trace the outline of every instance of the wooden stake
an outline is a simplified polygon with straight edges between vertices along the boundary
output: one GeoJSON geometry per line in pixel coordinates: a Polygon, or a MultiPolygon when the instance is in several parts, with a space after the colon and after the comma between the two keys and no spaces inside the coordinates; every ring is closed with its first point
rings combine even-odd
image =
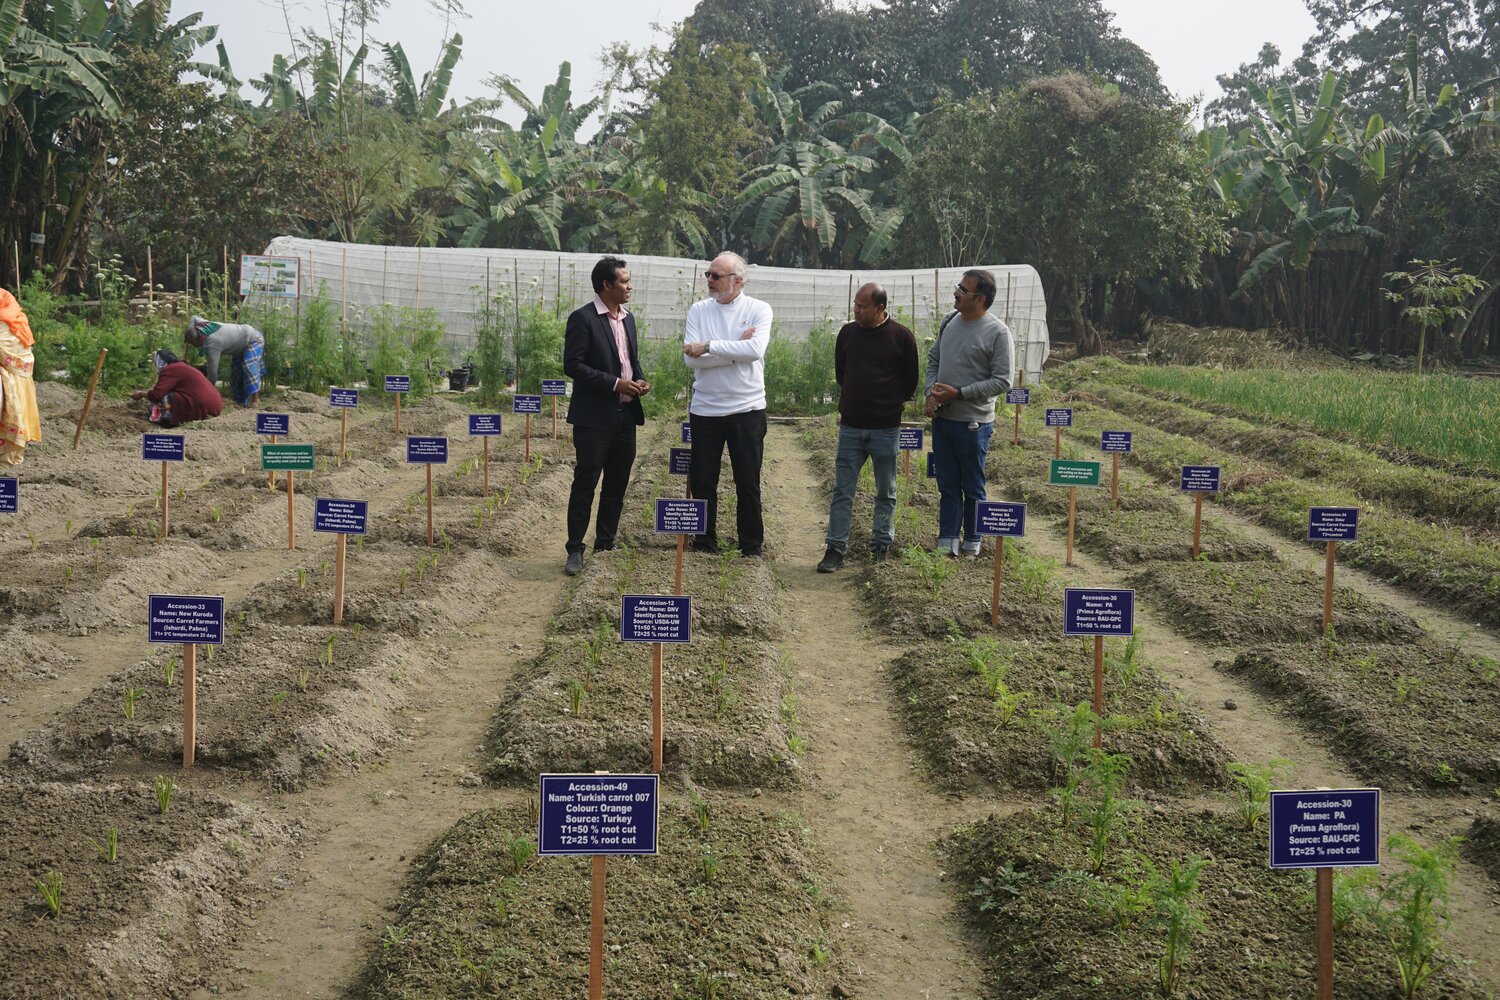
{"type": "Polygon", "coordinates": [[[1096,749],[1102,749],[1102,724],[1104,709],[1103,689],[1104,683],[1103,662],[1103,636],[1095,635],[1094,640],[1094,712],[1096,716],[1096,728],[1094,744],[1096,749]]]}
{"type": "Polygon", "coordinates": [[[489,452],[488,435],[482,439],[483,443],[483,458],[482,462],[483,470],[483,495],[486,499],[490,493],[489,470],[489,452]]]}
{"type": "Polygon", "coordinates": [[[426,465],[426,504],[427,526],[427,540],[430,547],[434,544],[433,511],[432,495],[433,491],[432,465],[429,461],[426,465]]]}
{"type": "Polygon", "coordinates": [[[196,728],[196,660],[194,644],[183,644],[183,748],[182,759],[184,768],[193,767],[195,760],[196,728]]]}
{"type": "Polygon", "coordinates": [[[1197,558],[1200,552],[1201,528],[1203,493],[1199,491],[1194,491],[1195,507],[1191,555],[1193,559],[1197,558]]]}
{"type": "Polygon", "coordinates": [[[1021,417],[1021,410],[1022,408],[1020,403],[1015,403],[1013,446],[1020,446],[1019,428],[1021,417]]]}
{"type": "Polygon", "coordinates": [[[1118,509],[1118,484],[1119,462],[1119,452],[1112,453],[1111,508],[1112,512],[1118,509]]]}
{"type": "Polygon", "coordinates": [[[108,348],[101,348],[100,353],[93,372],[84,403],[75,431],[73,443],[73,450],[77,449],[94,394],[103,364],[108,353],[108,348]]]}
{"type": "Polygon", "coordinates": [[[169,530],[169,496],[168,463],[163,460],[161,474],[161,519],[162,525],[161,542],[165,543],[169,530]]]}
{"type": "Polygon", "coordinates": [[[1073,566],[1073,550],[1076,504],[1076,487],[1069,487],[1068,523],[1065,566],[1073,566]]]}
{"type": "Polygon", "coordinates": [[[286,482],[288,502],[288,550],[295,550],[295,514],[294,499],[295,495],[294,482],[294,472],[288,469],[286,482]]]}
{"type": "Polygon", "coordinates": [[[401,427],[400,418],[402,393],[395,393],[395,434],[401,435],[401,427]]]}
{"type": "Polygon", "coordinates": [[[678,533],[677,537],[674,594],[680,597],[683,593],[682,584],[683,559],[685,548],[686,535],[678,533]]]}
{"type": "Polygon", "coordinates": [[[652,678],[652,773],[661,774],[663,763],[663,643],[653,643],[652,678]]]}
{"type": "Polygon", "coordinates": [[[998,627],[1000,593],[1003,568],[1004,536],[996,536],[991,609],[991,621],[992,627],[998,627]]]}
{"type": "Polygon", "coordinates": [[[555,442],[558,437],[558,396],[552,396],[552,438],[555,442]]]}
{"type": "Polygon", "coordinates": [[[903,450],[903,468],[904,486],[908,494],[910,493],[910,460],[911,450],[903,450]]]}
{"type": "Polygon", "coordinates": [[[341,466],[347,454],[347,420],[348,408],[341,408],[341,424],[340,447],[338,463],[341,466]]]}
{"type": "Polygon", "coordinates": [[[606,855],[592,855],[592,868],[591,931],[589,1000],[603,1000],[603,962],[605,913],[606,855]]]}
{"type": "Polygon", "coordinates": [[[525,461],[529,463],[531,455],[530,442],[531,418],[531,413],[525,414],[525,448],[524,457],[525,461]]]}
{"type": "Polygon", "coordinates": [[[1334,995],[1333,988],[1333,904],[1332,867],[1315,868],[1316,919],[1318,986],[1319,1000],[1333,1000],[1334,995]]]}
{"type": "Polygon", "coordinates": [[[1061,459],[1061,426],[1055,427],[1055,458],[1061,459]]]}
{"type": "MultiPolygon", "coordinates": [[[[268,490],[274,490],[274,486],[276,478],[276,471],[273,469],[268,472],[268,477],[267,486],[268,490]]],[[[278,435],[270,435],[270,443],[273,445],[277,443],[278,435]]]]}
{"type": "Polygon", "coordinates": [[[347,535],[339,533],[336,540],[334,595],[333,599],[332,620],[335,625],[343,622],[345,584],[345,568],[347,535]]]}
{"type": "Polygon", "coordinates": [[[1332,609],[1334,588],[1336,556],[1335,551],[1335,542],[1329,540],[1326,544],[1326,553],[1322,627],[1325,636],[1332,623],[1332,609]]]}

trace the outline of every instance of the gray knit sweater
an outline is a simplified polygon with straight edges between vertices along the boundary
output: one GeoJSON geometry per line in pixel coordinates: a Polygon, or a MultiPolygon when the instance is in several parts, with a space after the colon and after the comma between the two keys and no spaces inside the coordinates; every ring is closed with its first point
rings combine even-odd
{"type": "Polygon", "coordinates": [[[1007,326],[996,317],[987,313],[972,322],[955,313],[929,348],[923,395],[930,394],[933,384],[940,382],[958,388],[959,397],[938,412],[938,416],[955,421],[987,423],[994,421],[996,397],[1010,387],[1013,374],[1013,336],[1007,326]]]}

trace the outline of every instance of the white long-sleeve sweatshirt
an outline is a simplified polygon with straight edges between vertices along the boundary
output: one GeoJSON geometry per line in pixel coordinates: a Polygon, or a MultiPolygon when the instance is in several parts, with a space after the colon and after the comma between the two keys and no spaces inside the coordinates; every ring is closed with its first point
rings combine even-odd
{"type": "Polygon", "coordinates": [[[771,305],[742,293],[727,305],[709,297],[692,305],[687,316],[684,343],[709,342],[709,352],[700,358],[685,356],[685,361],[695,374],[690,413],[701,416],[725,416],[765,408],[764,361],[770,338],[773,317],[771,305]],[[748,339],[741,339],[746,330],[754,327],[754,334],[748,339]]]}

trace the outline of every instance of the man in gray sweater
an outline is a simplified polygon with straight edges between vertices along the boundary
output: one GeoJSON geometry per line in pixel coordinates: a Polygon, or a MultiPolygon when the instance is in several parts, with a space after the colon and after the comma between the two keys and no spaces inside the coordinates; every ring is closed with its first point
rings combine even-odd
{"type": "Polygon", "coordinates": [[[985,466],[995,413],[995,398],[1010,387],[1014,354],[1013,337],[1006,325],[988,313],[997,292],[994,274],[983,270],[968,270],[954,290],[954,312],[945,319],[929,351],[925,380],[925,413],[932,418],[932,444],[936,477],[940,495],[938,552],[956,557],[960,550],[970,557],[980,554],[980,539],[975,521],[977,502],[986,499],[985,466]]]}

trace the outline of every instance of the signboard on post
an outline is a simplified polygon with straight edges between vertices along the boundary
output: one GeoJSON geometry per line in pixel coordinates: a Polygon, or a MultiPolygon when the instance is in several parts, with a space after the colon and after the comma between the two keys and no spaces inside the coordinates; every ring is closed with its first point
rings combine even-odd
{"type": "Polygon", "coordinates": [[[1101,434],[1101,451],[1108,453],[1131,453],[1133,445],[1133,431],[1117,431],[1103,430],[1101,434]]]}
{"type": "Polygon", "coordinates": [[[533,414],[540,415],[542,411],[542,395],[515,395],[513,399],[513,414],[533,414]]]}
{"type": "Polygon", "coordinates": [[[142,437],[142,458],[147,461],[177,462],[185,460],[185,436],[176,434],[144,433],[142,437]]]}
{"type": "Polygon", "coordinates": [[[1054,460],[1050,462],[1048,485],[1072,487],[1099,487],[1101,478],[1101,463],[1094,461],[1066,460],[1054,460]]]}
{"type": "Polygon", "coordinates": [[[1065,588],[1064,635],[1103,636],[1129,636],[1133,634],[1134,604],[1135,590],[1065,588]]]}
{"type": "Polygon", "coordinates": [[[155,643],[205,645],[222,645],[224,625],[224,598],[217,596],[181,596],[152,594],[148,596],[148,642],[155,643]]]}
{"type": "Polygon", "coordinates": [[[285,257],[247,254],[241,256],[240,295],[244,298],[253,294],[277,298],[297,299],[300,294],[300,259],[296,257],[285,257]]]}
{"type": "Polygon", "coordinates": [[[1026,505],[1022,503],[979,501],[976,506],[976,535],[996,537],[992,587],[991,616],[992,627],[999,625],[999,599],[1004,560],[1004,537],[1022,537],[1025,533],[1026,505]]]}
{"type": "Polygon", "coordinates": [[[407,462],[411,464],[445,464],[448,460],[448,439],[444,437],[431,437],[409,436],[407,440],[407,462]]]}
{"type": "Polygon", "coordinates": [[[683,444],[692,444],[692,434],[690,422],[685,421],[681,423],[681,440],[683,444]]]}
{"type": "Polygon", "coordinates": [[[502,414],[469,414],[468,419],[468,431],[471,436],[479,436],[483,437],[500,436],[502,432],[502,414]]]}
{"type": "Polygon", "coordinates": [[[1186,492],[1209,493],[1219,492],[1221,483],[1221,466],[1181,466],[1180,491],[1186,492]]]}
{"type": "Polygon", "coordinates": [[[18,479],[13,477],[0,478],[0,513],[19,513],[19,498],[18,479]]]}
{"type": "Polygon", "coordinates": [[[1030,388],[1026,387],[1014,387],[1006,390],[1005,401],[1006,405],[1015,405],[1020,406],[1029,405],[1030,401],[1030,388]]]}
{"type": "Polygon", "coordinates": [[[261,448],[261,466],[263,471],[314,471],[316,466],[313,444],[263,444],[261,448]]]}
{"type": "Polygon", "coordinates": [[[1270,791],[1270,868],[1369,867],[1379,865],[1381,800],[1378,787],[1365,789],[1270,791]]]}
{"type": "Polygon", "coordinates": [[[1057,428],[1073,426],[1073,410],[1069,408],[1046,408],[1045,413],[1045,426],[1057,428]]]}
{"type": "Polygon", "coordinates": [[[674,447],[669,449],[669,473],[675,475],[688,475],[690,472],[692,452],[691,448],[678,448],[674,447]]]}
{"type": "Polygon", "coordinates": [[[707,501],[700,499],[657,499],[655,503],[655,532],[682,535],[697,535],[705,532],[707,524],[707,501]]]}
{"type": "Polygon", "coordinates": [[[937,475],[936,468],[936,457],[935,453],[930,452],[927,454],[926,473],[928,479],[936,479],[937,475]]]}
{"type": "Polygon", "coordinates": [[[1359,507],[1311,507],[1309,513],[1309,523],[1307,540],[1313,542],[1340,542],[1356,540],[1358,527],[1359,507]]]}
{"type": "Polygon", "coordinates": [[[544,774],[540,776],[540,807],[537,854],[543,856],[595,855],[656,855],[657,849],[659,775],[544,774]]]}
{"type": "Polygon", "coordinates": [[[335,408],[356,408],[359,404],[359,389],[353,388],[330,387],[329,406],[335,408]]]}
{"type": "Polygon", "coordinates": [[[541,395],[546,396],[566,396],[568,393],[568,384],[566,380],[560,379],[543,379],[541,382],[541,395]]]}
{"type": "Polygon", "coordinates": [[[691,598],[685,596],[622,595],[621,642],[686,643],[691,642],[691,598]]]}
{"type": "Polygon", "coordinates": [[[259,436],[289,436],[290,414],[256,413],[256,429],[255,433],[259,436]]]}
{"type": "Polygon", "coordinates": [[[908,451],[921,451],[923,447],[923,429],[919,427],[898,427],[898,449],[908,451]]]}
{"type": "Polygon", "coordinates": [[[383,380],[385,392],[402,394],[411,392],[411,379],[409,375],[386,375],[383,380]]]}
{"type": "Polygon", "coordinates": [[[347,500],[327,498],[315,498],[314,531],[344,535],[365,535],[367,530],[368,501],[359,500],[347,500]]]}

